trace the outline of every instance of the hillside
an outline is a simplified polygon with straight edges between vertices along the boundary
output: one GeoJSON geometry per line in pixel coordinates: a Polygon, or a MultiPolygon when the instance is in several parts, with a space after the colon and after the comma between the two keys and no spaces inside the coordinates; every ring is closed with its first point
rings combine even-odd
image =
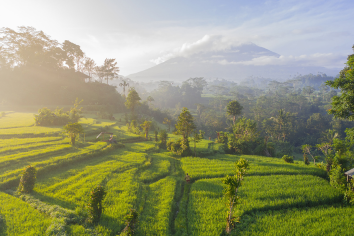
{"type": "MultiPolygon", "coordinates": [[[[308,166],[299,161],[289,164],[278,158],[248,155],[235,155],[225,154],[220,145],[208,140],[203,140],[197,144],[198,157],[180,157],[163,149],[159,149],[154,141],[145,141],[141,136],[129,132],[123,121],[119,121],[125,114],[115,114],[116,121],[97,119],[94,114],[87,114],[80,121],[85,130],[85,137],[80,136],[79,144],[73,148],[69,143],[69,139],[61,135],[62,127],[35,127],[30,113],[8,113],[0,122],[0,190],[0,235],[49,235],[54,232],[69,235],[119,235],[125,225],[124,217],[132,207],[139,212],[137,235],[221,235],[226,225],[225,216],[227,210],[222,192],[223,188],[221,178],[228,174],[233,174],[235,161],[243,157],[250,162],[250,170],[240,190],[240,205],[236,208],[241,221],[231,235],[351,235],[350,229],[354,227],[353,207],[341,205],[343,197],[341,192],[329,185],[326,172],[312,164],[308,166]],[[90,227],[84,224],[81,217],[87,203],[91,189],[100,184],[107,190],[102,218],[96,226],[90,227]],[[22,170],[27,164],[38,168],[37,182],[33,193],[29,195],[16,195],[14,191],[18,185],[22,170]],[[117,145],[108,144],[95,136],[103,130],[113,132],[118,142],[117,145]],[[193,179],[188,185],[183,179],[187,172],[193,179]]],[[[177,135],[169,134],[169,139],[178,139],[177,135]]],[[[165,127],[161,124],[156,124],[160,129],[165,127]]],[[[153,139],[153,130],[149,136],[153,139]]]]}

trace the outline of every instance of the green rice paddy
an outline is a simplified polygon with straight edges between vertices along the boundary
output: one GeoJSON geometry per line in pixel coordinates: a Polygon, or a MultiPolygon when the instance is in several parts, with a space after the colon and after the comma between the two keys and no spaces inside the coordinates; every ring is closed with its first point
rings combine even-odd
{"type": "MultiPolygon", "coordinates": [[[[226,225],[225,219],[227,210],[222,190],[221,178],[228,174],[233,174],[235,161],[242,157],[250,161],[250,170],[240,190],[240,203],[235,214],[241,218],[231,235],[350,235],[353,227],[353,208],[340,205],[344,196],[329,185],[325,172],[313,165],[307,166],[300,162],[289,164],[279,159],[259,156],[223,154],[222,145],[204,139],[196,145],[197,157],[179,157],[165,150],[159,149],[154,141],[146,141],[144,137],[129,132],[124,123],[122,113],[114,116],[121,118],[114,121],[97,119],[93,113],[80,120],[85,130],[85,135],[81,135],[77,145],[72,148],[67,137],[62,134],[62,127],[40,127],[34,126],[33,114],[9,112],[0,121],[0,235],[46,235],[58,228],[67,235],[119,235],[125,227],[124,217],[133,207],[139,214],[136,235],[221,235],[226,225]],[[98,185],[102,186],[108,191],[103,203],[104,209],[100,222],[92,227],[80,221],[66,220],[41,209],[36,204],[54,207],[50,212],[55,212],[63,209],[78,218],[79,210],[85,209],[92,188],[98,185]],[[28,165],[36,166],[38,172],[36,184],[31,197],[38,203],[31,204],[14,194],[23,170],[28,165]],[[119,145],[111,145],[96,137],[101,131],[112,132],[119,145]],[[193,179],[188,185],[183,179],[187,172],[193,179]]],[[[179,139],[177,135],[168,134],[170,139],[179,139]]],[[[153,140],[153,130],[149,135],[153,140]]],[[[159,124],[160,129],[166,126],[159,124]]],[[[192,151],[195,145],[191,142],[192,151]]]]}

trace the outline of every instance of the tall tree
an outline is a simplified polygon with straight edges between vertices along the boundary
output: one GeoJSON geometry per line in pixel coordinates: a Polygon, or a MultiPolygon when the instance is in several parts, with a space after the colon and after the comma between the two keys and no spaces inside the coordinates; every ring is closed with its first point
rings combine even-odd
{"type": "Polygon", "coordinates": [[[189,111],[186,107],[183,107],[182,111],[178,117],[177,122],[175,126],[177,131],[176,133],[182,135],[185,142],[188,142],[188,138],[192,131],[196,128],[193,117],[189,111]]]}
{"type": "Polygon", "coordinates": [[[150,128],[152,124],[152,122],[150,121],[144,121],[144,123],[140,125],[143,129],[145,133],[145,137],[147,141],[148,138],[148,133],[150,128]]]}
{"type": "Polygon", "coordinates": [[[93,59],[87,57],[85,58],[84,67],[84,72],[86,72],[89,77],[89,82],[91,82],[92,77],[95,71],[96,64],[93,59]]]}
{"type": "Polygon", "coordinates": [[[95,73],[97,76],[100,82],[103,83],[104,75],[105,77],[104,67],[102,66],[96,66],[94,69],[95,73]]]}
{"type": "Polygon", "coordinates": [[[259,134],[257,131],[257,123],[254,121],[249,119],[243,118],[242,117],[233,127],[233,133],[229,137],[228,145],[230,149],[234,149],[236,153],[242,153],[248,150],[248,145],[251,142],[255,141],[259,134]]]}
{"type": "Polygon", "coordinates": [[[47,35],[42,31],[38,31],[32,27],[25,27],[21,26],[23,27],[18,27],[18,31],[7,28],[0,28],[0,34],[1,54],[5,60],[8,65],[12,67],[19,66],[52,66],[50,67],[57,66],[61,67],[65,57],[63,50],[59,47],[59,43],[55,40],[53,40],[47,35]]]}
{"type": "Polygon", "coordinates": [[[225,197],[227,200],[227,204],[229,208],[228,212],[227,219],[226,233],[229,234],[234,226],[235,225],[236,217],[233,216],[233,210],[236,205],[237,205],[239,197],[238,196],[238,190],[241,185],[243,180],[246,173],[249,168],[249,164],[247,160],[246,160],[242,158],[240,160],[235,163],[235,166],[236,172],[234,176],[230,176],[228,175],[221,181],[225,184],[224,189],[224,193],[225,197]]]}
{"type": "Polygon", "coordinates": [[[233,125],[235,125],[236,116],[239,116],[241,114],[243,107],[241,105],[238,101],[230,101],[227,106],[227,114],[231,116],[232,116],[233,120],[233,125]]]}
{"type": "Polygon", "coordinates": [[[105,59],[103,66],[104,70],[104,76],[108,85],[108,80],[113,80],[114,77],[118,75],[119,71],[119,67],[117,67],[117,62],[115,62],[115,59],[107,59],[109,58],[105,59]]]}
{"type": "Polygon", "coordinates": [[[123,96],[125,97],[126,96],[125,93],[125,88],[128,87],[129,87],[129,82],[128,84],[125,80],[121,80],[123,81],[118,85],[121,87],[123,87],[123,96]]]}
{"type": "MultiPolygon", "coordinates": [[[[333,115],[337,118],[342,118],[350,120],[354,120],[354,54],[348,56],[345,68],[340,72],[339,77],[332,81],[330,80],[326,82],[326,85],[336,89],[341,89],[341,96],[332,96],[332,107],[328,113],[333,115]]],[[[353,52],[354,50],[354,44],[353,46],[353,52]]]]}
{"type": "Polygon", "coordinates": [[[199,134],[195,129],[193,132],[192,139],[193,143],[194,141],[194,148],[195,158],[196,156],[196,144],[201,141],[204,137],[205,132],[201,130],[200,129],[199,134]]]}
{"type": "Polygon", "coordinates": [[[67,56],[67,58],[66,63],[69,68],[73,68],[74,69],[76,64],[76,70],[81,72],[82,70],[82,59],[84,58],[84,54],[79,45],[77,45],[67,40],[65,40],[63,44],[63,49],[67,56]]]}
{"type": "Polygon", "coordinates": [[[131,109],[132,115],[134,115],[134,110],[136,106],[140,104],[140,102],[139,102],[141,99],[139,95],[134,88],[131,88],[126,100],[125,104],[128,109],[131,109]]]}
{"type": "Polygon", "coordinates": [[[151,105],[151,102],[155,101],[153,100],[155,99],[151,96],[149,96],[148,95],[147,100],[151,105]]]}

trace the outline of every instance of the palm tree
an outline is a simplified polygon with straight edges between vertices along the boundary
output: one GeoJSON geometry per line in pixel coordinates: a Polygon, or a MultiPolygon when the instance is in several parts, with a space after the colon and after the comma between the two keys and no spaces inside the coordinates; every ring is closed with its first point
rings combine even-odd
{"type": "Polygon", "coordinates": [[[128,84],[125,80],[121,80],[124,81],[118,85],[122,87],[123,87],[123,95],[125,98],[125,87],[129,87],[129,82],[128,84]]]}

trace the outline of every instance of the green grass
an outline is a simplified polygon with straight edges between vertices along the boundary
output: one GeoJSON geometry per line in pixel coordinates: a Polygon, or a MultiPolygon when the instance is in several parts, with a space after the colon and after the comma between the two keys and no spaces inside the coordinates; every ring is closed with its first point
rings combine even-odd
{"type": "Polygon", "coordinates": [[[62,126],[45,127],[41,126],[31,126],[29,127],[10,128],[6,129],[0,129],[0,137],[6,137],[4,138],[10,137],[10,138],[18,136],[25,137],[31,137],[41,135],[51,136],[59,134],[62,132],[62,126]]]}
{"type": "Polygon", "coordinates": [[[100,156],[88,162],[71,166],[68,168],[63,168],[48,175],[44,175],[38,179],[35,190],[38,194],[52,198],[58,201],[62,201],[68,203],[69,206],[80,205],[86,201],[90,191],[94,187],[101,184],[110,179],[111,173],[119,172],[142,164],[146,159],[146,154],[140,153],[127,152],[122,150],[117,150],[112,153],[102,156],[100,156]]]}
{"type": "Polygon", "coordinates": [[[130,208],[135,208],[139,194],[139,189],[141,185],[135,179],[135,177],[137,170],[138,169],[134,168],[121,173],[114,173],[110,176],[109,180],[105,186],[107,190],[107,194],[104,201],[104,205],[105,207],[102,218],[99,224],[96,228],[98,232],[100,232],[104,235],[116,235],[125,228],[124,216],[128,213],[130,208]]]}
{"type": "Polygon", "coordinates": [[[5,117],[0,118],[0,132],[2,132],[2,129],[14,128],[19,127],[23,127],[30,126],[34,125],[35,122],[33,113],[18,113],[12,112],[10,113],[6,113],[5,117]]]}
{"type": "Polygon", "coordinates": [[[31,151],[32,156],[28,156],[20,153],[19,156],[14,156],[13,159],[7,159],[3,162],[12,164],[10,165],[4,165],[0,167],[0,185],[10,181],[18,180],[22,172],[23,168],[29,165],[35,166],[39,172],[43,171],[48,168],[53,168],[57,165],[68,163],[77,160],[83,159],[95,153],[97,153],[104,149],[108,145],[103,142],[98,142],[91,145],[89,145],[83,148],[75,148],[67,145],[63,145],[58,147],[54,147],[46,152],[43,150],[38,150],[38,155],[36,155],[34,151],[31,151]]]}
{"type": "Polygon", "coordinates": [[[167,177],[147,186],[147,192],[145,196],[145,201],[144,208],[139,217],[139,222],[138,235],[171,235],[170,222],[171,214],[175,214],[172,212],[174,201],[173,202],[176,184],[176,180],[171,177],[167,177]]]}
{"type": "MultiPolygon", "coordinates": [[[[259,211],[280,210],[290,208],[298,208],[314,206],[319,206],[323,204],[332,204],[340,202],[343,196],[340,192],[334,189],[324,180],[318,177],[306,175],[280,175],[282,176],[273,175],[271,176],[250,176],[245,178],[244,184],[239,190],[241,202],[236,209],[236,215],[243,217],[246,214],[251,214],[259,211]]],[[[226,226],[225,220],[227,211],[226,205],[226,201],[222,194],[223,186],[220,179],[211,179],[207,180],[199,180],[193,184],[190,192],[188,210],[188,229],[189,235],[219,235],[226,226]]]]}
{"type": "Polygon", "coordinates": [[[255,156],[248,155],[238,156],[226,154],[218,154],[216,155],[210,156],[207,158],[201,158],[187,157],[181,159],[182,165],[184,172],[189,173],[193,179],[208,178],[219,177],[234,173],[234,163],[241,157],[245,159],[250,161],[250,168],[249,175],[260,175],[283,174],[306,174],[319,176],[324,177],[326,176],[326,172],[318,168],[313,165],[307,166],[301,162],[296,162],[293,164],[286,163],[282,160],[277,158],[271,158],[267,157],[255,156]]]}
{"type": "Polygon", "coordinates": [[[307,235],[311,236],[324,235],[338,236],[337,235],[349,236],[353,234],[352,230],[354,227],[354,222],[353,207],[327,206],[322,207],[298,209],[293,209],[277,211],[260,212],[248,217],[241,221],[241,223],[233,233],[232,235],[242,235],[246,236],[257,235],[271,236],[276,235],[307,235]]]}
{"type": "Polygon", "coordinates": [[[169,159],[171,159],[166,154],[162,153],[157,153],[152,155],[150,164],[149,168],[142,172],[139,177],[139,180],[145,182],[152,181],[155,179],[157,179],[167,175],[169,172],[171,164],[169,159]]]}
{"type": "Polygon", "coordinates": [[[44,235],[48,227],[51,223],[51,219],[40,213],[21,200],[7,194],[0,192],[0,218],[3,218],[0,221],[0,236],[11,235],[44,235]]]}
{"type": "Polygon", "coordinates": [[[42,145],[47,144],[45,143],[50,142],[62,140],[62,137],[43,137],[41,138],[18,138],[4,139],[0,139],[0,151],[2,152],[7,149],[11,150],[15,150],[18,148],[23,148],[23,146],[34,145],[38,145],[36,144],[42,145]]]}

